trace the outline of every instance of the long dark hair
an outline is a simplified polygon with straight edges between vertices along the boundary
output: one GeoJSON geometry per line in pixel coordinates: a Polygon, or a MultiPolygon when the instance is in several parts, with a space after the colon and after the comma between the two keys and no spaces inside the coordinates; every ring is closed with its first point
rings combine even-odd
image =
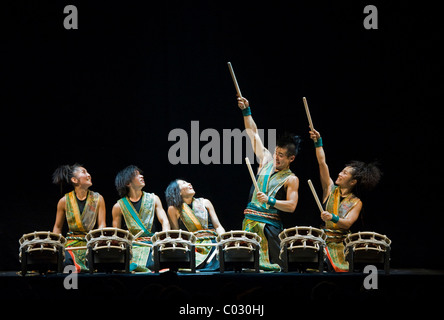
{"type": "Polygon", "coordinates": [[[131,181],[136,175],[137,171],[138,172],[143,175],[143,171],[136,166],[134,165],[130,165],[125,168],[119,172],[116,176],[115,181],[115,186],[120,197],[125,197],[128,195],[129,191],[128,185],[131,181]]]}
{"type": "Polygon", "coordinates": [[[77,169],[81,167],[83,167],[83,165],[76,163],[72,165],[63,165],[58,167],[54,172],[52,176],[52,182],[60,186],[61,194],[63,194],[63,188],[69,185],[74,186],[73,181],[72,183],[71,178],[75,176],[74,174],[77,169]]]}
{"type": "Polygon", "coordinates": [[[182,197],[180,193],[180,188],[178,184],[179,179],[175,179],[170,183],[166,189],[165,194],[166,199],[167,203],[168,206],[172,206],[179,210],[179,212],[182,208],[183,202],[184,202],[182,197]]]}

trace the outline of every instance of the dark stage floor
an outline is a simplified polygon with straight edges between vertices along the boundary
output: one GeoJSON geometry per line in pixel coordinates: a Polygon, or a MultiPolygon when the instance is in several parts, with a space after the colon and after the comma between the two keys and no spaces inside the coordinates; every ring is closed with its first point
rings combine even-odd
{"type": "Polygon", "coordinates": [[[181,273],[167,272],[159,274],[150,273],[130,274],[107,273],[87,274],[78,274],[77,289],[65,289],[64,281],[68,274],[30,275],[22,276],[15,272],[0,272],[1,299],[17,299],[29,301],[40,300],[54,301],[59,300],[69,301],[74,300],[143,300],[154,306],[170,305],[167,311],[171,316],[178,315],[180,311],[193,312],[191,307],[210,306],[222,314],[226,304],[258,306],[262,305],[266,313],[277,312],[276,308],[280,305],[279,310],[283,312],[297,305],[299,309],[310,304],[322,302],[331,304],[350,302],[361,302],[374,308],[401,302],[411,306],[421,307],[424,303],[437,306],[444,296],[442,292],[444,285],[444,270],[416,269],[392,269],[388,275],[379,270],[377,277],[377,289],[365,289],[364,280],[367,274],[359,273],[276,273],[237,273],[233,272],[217,273],[181,273]]]}

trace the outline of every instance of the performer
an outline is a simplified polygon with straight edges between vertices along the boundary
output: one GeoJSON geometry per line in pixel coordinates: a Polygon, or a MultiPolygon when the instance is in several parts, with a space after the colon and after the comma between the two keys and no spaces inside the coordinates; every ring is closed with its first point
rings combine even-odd
{"type": "Polygon", "coordinates": [[[252,117],[248,100],[243,97],[238,97],[238,107],[242,110],[245,127],[252,144],[254,152],[259,160],[259,166],[257,182],[259,188],[259,192],[252,188],[250,193],[249,202],[244,212],[245,215],[242,228],[247,231],[256,233],[261,236],[260,269],[270,271],[279,271],[282,263],[279,258],[280,246],[279,234],[283,229],[280,215],[285,212],[290,213],[295,211],[298,201],[298,197],[299,179],[294,175],[290,169],[290,165],[295,159],[298,153],[301,140],[299,136],[285,135],[278,139],[276,148],[273,154],[265,148],[258,133],[257,127],[252,117]]]}
{"type": "MultiPolygon", "coordinates": [[[[193,233],[197,238],[196,244],[209,243],[215,243],[217,235],[225,232],[225,231],[218,218],[215,210],[210,200],[203,198],[194,198],[195,191],[190,183],[180,179],[176,179],[170,183],[165,192],[168,208],[168,215],[173,229],[179,229],[186,230],[193,233]]],[[[213,271],[219,269],[219,263],[216,252],[216,247],[212,246],[196,246],[196,267],[202,271],[213,271]]]]}
{"type": "MultiPolygon", "coordinates": [[[[67,237],[66,247],[81,247],[86,246],[86,242],[85,237],[88,232],[93,229],[97,221],[99,228],[106,227],[106,211],[104,199],[99,193],[88,190],[92,185],[91,176],[83,166],[79,164],[65,165],[58,167],[53,174],[53,183],[60,185],[62,192],[65,185],[71,185],[75,189],[64,195],[59,201],[57,207],[56,220],[52,232],[61,234],[66,215],[69,230],[67,237]]],[[[65,264],[73,264],[76,268],[77,272],[83,272],[88,271],[86,260],[86,250],[83,249],[68,251],[65,257],[65,264]]]]}
{"type": "MultiPolygon", "coordinates": [[[[136,235],[143,231],[135,241],[152,244],[151,239],[152,235],[156,232],[154,222],[154,214],[162,226],[162,231],[166,231],[170,229],[170,225],[168,219],[158,196],[153,193],[149,193],[142,191],[145,184],[143,173],[138,167],[131,165],[117,173],[115,180],[115,185],[120,197],[121,197],[113,207],[112,211],[113,221],[112,225],[116,228],[121,228],[122,222],[122,215],[128,229],[132,235],[136,235]]],[[[153,264],[152,253],[151,247],[138,245],[133,245],[133,255],[130,266],[130,271],[143,272],[149,271],[153,264]]]]}
{"type": "Polygon", "coordinates": [[[338,177],[334,183],[330,176],[329,169],[326,162],[325,152],[323,148],[323,142],[319,132],[313,129],[309,131],[311,139],[315,142],[316,154],[320,171],[320,175],[323,192],[323,202],[325,210],[321,214],[321,218],[325,223],[325,231],[328,237],[326,250],[329,269],[338,272],[344,272],[348,271],[348,263],[345,259],[344,252],[344,245],[343,240],[351,227],[359,217],[363,204],[360,198],[362,194],[374,188],[381,178],[381,173],[378,167],[372,163],[368,164],[358,161],[354,161],[346,165],[344,169],[339,173],[338,177]]]}

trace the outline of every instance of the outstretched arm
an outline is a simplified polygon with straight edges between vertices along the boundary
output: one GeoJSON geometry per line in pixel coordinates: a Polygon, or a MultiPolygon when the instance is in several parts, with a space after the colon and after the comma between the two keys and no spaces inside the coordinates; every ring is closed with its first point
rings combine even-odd
{"type": "Polygon", "coordinates": [[[245,128],[248,135],[252,144],[253,150],[259,159],[260,163],[268,162],[272,158],[272,154],[265,148],[263,143],[258,133],[257,125],[253,119],[250,111],[249,110],[249,103],[247,99],[243,97],[238,97],[237,99],[238,103],[238,107],[243,111],[245,128]]]}
{"type": "Polygon", "coordinates": [[[333,181],[330,176],[325,154],[322,144],[322,140],[319,132],[313,129],[313,130],[309,131],[311,139],[315,142],[316,152],[316,156],[318,161],[320,173],[321,183],[323,191],[323,203],[325,202],[330,192],[333,181]]]}

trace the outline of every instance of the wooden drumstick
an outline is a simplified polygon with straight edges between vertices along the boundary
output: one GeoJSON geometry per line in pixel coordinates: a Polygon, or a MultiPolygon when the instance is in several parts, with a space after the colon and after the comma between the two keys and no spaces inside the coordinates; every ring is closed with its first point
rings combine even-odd
{"type": "Polygon", "coordinates": [[[254,185],[256,192],[259,192],[259,188],[256,181],[255,176],[252,169],[250,162],[248,157],[245,158],[245,159],[247,166],[249,170],[250,175],[254,185]]]}
{"type": "Polygon", "coordinates": [[[135,235],[133,237],[134,240],[133,241],[135,241],[135,239],[139,238],[139,236],[140,236],[145,232],[142,230],[135,235]]]}
{"type": "Polygon", "coordinates": [[[238,95],[240,97],[242,97],[242,95],[237,81],[235,76],[234,71],[232,67],[231,62],[227,62],[228,66],[232,79],[238,95]]]}
{"type": "MultiPolygon", "coordinates": [[[[305,109],[309,123],[309,126],[312,132],[314,129],[314,128],[310,113],[308,106],[307,100],[306,97],[303,97],[303,100],[305,109]]],[[[317,139],[315,139],[315,142],[317,142],[317,139]]]]}
{"type": "Polygon", "coordinates": [[[87,246],[79,246],[77,247],[66,247],[65,250],[68,251],[84,250],[87,250],[87,246]]]}
{"type": "Polygon", "coordinates": [[[308,106],[308,105],[306,97],[303,97],[303,101],[304,103],[305,109],[309,123],[309,126],[312,131],[314,130],[314,128],[310,113],[308,106]]]}
{"type": "Polygon", "coordinates": [[[324,211],[322,207],[321,203],[319,199],[312,183],[310,179],[309,178],[308,183],[315,199],[319,209],[321,213],[324,211]]]}

